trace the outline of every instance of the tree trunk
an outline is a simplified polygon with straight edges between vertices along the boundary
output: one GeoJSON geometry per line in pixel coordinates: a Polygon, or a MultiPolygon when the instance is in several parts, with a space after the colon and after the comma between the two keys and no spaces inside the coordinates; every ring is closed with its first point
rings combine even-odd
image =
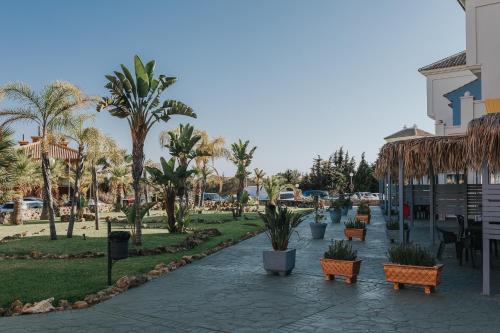
{"type": "Polygon", "coordinates": [[[15,225],[22,225],[23,223],[22,205],[23,201],[23,197],[19,195],[15,197],[13,211],[11,215],[11,223],[15,225]]]}
{"type": "MultiPolygon", "coordinates": [[[[149,198],[148,187],[147,182],[144,186],[144,188],[145,204],[148,205],[149,203],[149,198]]],[[[148,209],[146,213],[149,218],[150,215],[150,209],[148,209]]],[[[146,181],[146,179],[147,175],[145,171],[143,176],[146,181]]]]}
{"type": "Polygon", "coordinates": [[[48,203],[47,199],[45,195],[45,192],[42,188],[42,195],[43,203],[42,210],[40,218],[40,220],[48,220],[48,203]]]}
{"type": "Polygon", "coordinates": [[[53,200],[52,193],[50,170],[50,163],[47,152],[42,148],[41,158],[42,160],[42,170],[44,186],[44,195],[46,199],[47,203],[48,214],[50,234],[50,240],[57,240],[57,235],[55,223],[55,213],[53,200]]]}
{"type": "Polygon", "coordinates": [[[94,193],[95,213],[95,229],[99,231],[99,214],[98,195],[98,188],[97,175],[97,171],[94,163],[92,163],[92,171],[91,169],[92,175],[92,186],[94,189],[93,193],[94,193]]]}
{"type": "MultiPolygon", "coordinates": [[[[68,228],[67,233],[67,238],[72,238],[73,234],[74,226],[76,218],[76,211],[77,207],[76,198],[80,199],[80,189],[81,177],[84,165],[83,152],[83,146],[79,146],[78,150],[77,165],[75,173],[75,181],[73,191],[71,198],[71,208],[68,228]]],[[[78,199],[78,206],[80,206],[80,202],[78,199]]]]}
{"type": "Polygon", "coordinates": [[[117,212],[120,212],[122,207],[122,192],[121,185],[119,185],[116,190],[115,208],[116,213],[117,212]]]}
{"type": "Polygon", "coordinates": [[[143,172],[144,162],[144,138],[135,138],[133,145],[132,155],[133,159],[132,170],[133,181],[134,195],[135,221],[135,245],[142,246],[142,229],[141,206],[141,180],[143,172]]]}
{"type": "Polygon", "coordinates": [[[167,216],[168,228],[171,233],[175,233],[177,231],[176,227],[175,210],[175,197],[176,199],[175,191],[171,190],[170,191],[166,190],[165,192],[166,210],[167,216]]]}

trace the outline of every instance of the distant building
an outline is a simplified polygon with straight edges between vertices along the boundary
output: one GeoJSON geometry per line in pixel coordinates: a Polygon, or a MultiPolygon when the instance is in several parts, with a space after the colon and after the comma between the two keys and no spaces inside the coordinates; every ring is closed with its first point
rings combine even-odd
{"type": "Polygon", "coordinates": [[[385,142],[391,142],[405,140],[413,139],[423,137],[433,136],[434,135],[430,133],[425,131],[418,128],[417,125],[413,125],[415,126],[409,127],[404,126],[402,130],[399,131],[384,138],[385,142]]]}

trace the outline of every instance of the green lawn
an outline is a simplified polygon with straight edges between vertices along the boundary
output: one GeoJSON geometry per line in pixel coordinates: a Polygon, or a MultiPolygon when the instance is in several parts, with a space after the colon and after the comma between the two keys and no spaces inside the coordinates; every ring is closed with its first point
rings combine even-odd
{"type": "MultiPolygon", "coordinates": [[[[0,288],[0,307],[6,307],[14,300],[19,298],[22,302],[33,302],[51,297],[73,301],[83,299],[85,295],[98,291],[106,287],[106,257],[86,259],[2,260],[0,266],[0,274],[2,285],[9,288],[0,288]]],[[[244,214],[247,218],[233,221],[230,213],[205,213],[200,215],[196,214],[194,220],[201,217],[205,220],[215,220],[228,221],[227,223],[217,224],[191,223],[191,229],[217,228],[221,232],[220,236],[211,238],[193,249],[172,254],[164,254],[148,256],[132,257],[115,263],[113,269],[113,279],[115,280],[124,275],[130,275],[147,272],[160,262],[168,263],[185,255],[191,255],[203,252],[223,241],[233,239],[238,239],[250,232],[262,230],[263,224],[255,213],[244,214]]],[[[0,244],[0,253],[21,254],[27,254],[34,250],[44,253],[62,254],[81,253],[87,251],[106,252],[106,239],[102,237],[89,237],[85,240],[79,235],[70,240],[62,237],[56,241],[50,241],[47,236],[33,236],[0,244]]],[[[169,234],[162,229],[156,233],[143,235],[143,248],[151,248],[162,245],[172,245],[179,244],[187,235],[169,234]]],[[[159,217],[145,219],[147,223],[156,223],[159,217]]]]}

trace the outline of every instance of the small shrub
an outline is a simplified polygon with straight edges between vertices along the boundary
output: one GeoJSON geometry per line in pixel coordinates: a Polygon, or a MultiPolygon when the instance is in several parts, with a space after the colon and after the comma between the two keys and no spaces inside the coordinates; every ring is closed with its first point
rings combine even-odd
{"type": "MultiPolygon", "coordinates": [[[[388,222],[387,221],[386,226],[387,230],[399,230],[399,221],[392,221],[392,220],[388,222]]],[[[406,230],[409,228],[408,224],[406,223],[403,224],[403,229],[406,230]]]]}
{"type": "Polygon", "coordinates": [[[330,204],[329,209],[330,211],[334,211],[338,213],[340,213],[343,206],[343,202],[340,200],[335,200],[337,201],[332,200],[330,204]]]}
{"type": "Polygon", "coordinates": [[[324,254],[324,259],[345,260],[352,261],[356,260],[357,256],[357,251],[353,250],[351,244],[343,240],[332,240],[331,244],[328,249],[324,254]]]}
{"type": "Polygon", "coordinates": [[[389,262],[402,265],[407,265],[420,266],[431,267],[436,265],[435,259],[431,253],[426,249],[417,244],[410,243],[408,244],[398,244],[391,247],[388,251],[388,258],[389,262]]]}
{"type": "Polygon", "coordinates": [[[347,222],[344,223],[345,228],[350,229],[365,229],[366,227],[366,223],[350,218],[347,222]]]}
{"type": "Polygon", "coordinates": [[[293,213],[285,207],[270,205],[266,205],[265,213],[259,213],[259,215],[265,224],[266,232],[272,244],[273,249],[279,251],[283,251],[287,250],[289,240],[296,227],[299,225],[302,219],[303,215],[299,213],[293,213]]]}
{"type": "Polygon", "coordinates": [[[371,211],[369,205],[365,202],[361,202],[357,210],[357,213],[361,215],[370,215],[371,211]]]}

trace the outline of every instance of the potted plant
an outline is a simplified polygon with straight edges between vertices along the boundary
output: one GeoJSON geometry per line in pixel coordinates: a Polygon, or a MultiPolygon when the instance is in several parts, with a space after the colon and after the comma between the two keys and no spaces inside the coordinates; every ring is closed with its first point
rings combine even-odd
{"type": "Polygon", "coordinates": [[[313,240],[314,239],[322,239],[324,238],[325,230],[326,232],[327,223],[321,222],[325,219],[324,215],[316,211],[315,214],[315,220],[314,222],[310,222],[310,227],[313,240]]]}
{"type": "Polygon", "coordinates": [[[264,268],[267,272],[284,276],[290,274],[295,265],[295,259],[296,249],[288,249],[289,239],[297,226],[301,222],[302,214],[293,213],[286,207],[271,205],[266,205],[265,212],[259,214],[265,224],[266,232],[272,244],[273,250],[263,251],[263,260],[264,268]]]}
{"type": "Polygon", "coordinates": [[[369,206],[368,203],[362,201],[358,207],[356,215],[356,220],[365,222],[368,224],[370,223],[371,217],[371,211],[369,206]]]}
{"type": "Polygon", "coordinates": [[[343,216],[347,216],[349,208],[350,202],[349,204],[350,200],[348,199],[339,199],[342,205],[341,208],[341,215],[343,216]]]}
{"type": "Polygon", "coordinates": [[[361,260],[357,258],[357,252],[353,250],[351,245],[343,240],[332,240],[332,242],[328,249],[324,254],[324,257],[320,261],[322,269],[326,280],[331,280],[335,278],[335,276],[342,276],[346,278],[346,283],[350,284],[356,282],[359,272],[361,264],[361,260]]]}
{"type": "Polygon", "coordinates": [[[338,200],[336,201],[332,201],[328,210],[329,210],[330,215],[332,224],[333,223],[340,223],[341,219],[341,211],[342,203],[338,200]]]}
{"type": "Polygon", "coordinates": [[[346,238],[350,241],[354,238],[358,238],[362,241],[366,240],[365,239],[366,233],[366,224],[363,222],[355,220],[351,218],[346,222],[344,224],[345,228],[344,229],[344,234],[346,238]]]}
{"type": "Polygon", "coordinates": [[[384,263],[384,269],[386,281],[394,283],[394,289],[399,290],[406,284],[419,285],[423,286],[426,294],[430,294],[440,282],[440,278],[443,270],[443,264],[436,265],[435,259],[429,251],[416,244],[403,244],[392,245],[388,252],[388,257],[389,263],[384,263]]]}
{"type": "MultiPolygon", "coordinates": [[[[393,220],[386,223],[386,234],[391,243],[394,243],[394,240],[399,240],[399,223],[397,220],[393,220]]],[[[404,241],[407,243],[409,240],[409,233],[410,231],[407,223],[403,223],[404,237],[404,241]]]]}

